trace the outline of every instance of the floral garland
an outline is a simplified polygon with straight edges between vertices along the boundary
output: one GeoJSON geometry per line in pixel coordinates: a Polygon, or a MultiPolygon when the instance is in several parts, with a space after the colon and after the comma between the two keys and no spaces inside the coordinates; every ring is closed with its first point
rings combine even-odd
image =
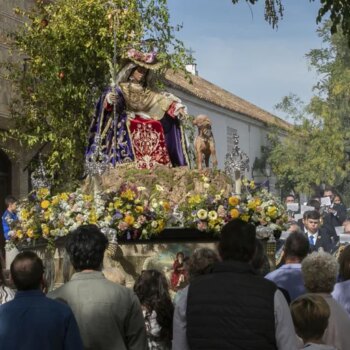
{"type": "Polygon", "coordinates": [[[13,222],[9,233],[12,243],[28,242],[42,238],[52,242],[58,238],[66,235],[82,224],[97,224],[107,235],[122,236],[130,240],[148,239],[159,234],[167,227],[191,227],[203,231],[219,234],[223,226],[229,221],[236,218],[259,225],[266,226],[273,230],[282,230],[287,218],[284,206],[270,193],[266,189],[256,190],[254,182],[243,180],[244,194],[240,197],[234,195],[225,197],[222,190],[218,194],[208,178],[202,177],[206,194],[189,193],[181,205],[172,204],[167,201],[167,195],[162,186],[156,185],[149,193],[145,187],[137,187],[127,184],[122,185],[117,192],[95,193],[94,196],[84,193],[79,189],[74,192],[51,195],[48,189],[43,188],[29,195],[27,199],[21,201],[18,207],[19,221],[13,222]]]}

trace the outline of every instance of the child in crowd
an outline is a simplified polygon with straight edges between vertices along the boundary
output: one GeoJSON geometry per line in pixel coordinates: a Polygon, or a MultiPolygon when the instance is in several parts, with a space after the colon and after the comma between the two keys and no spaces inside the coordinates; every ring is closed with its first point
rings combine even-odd
{"type": "Polygon", "coordinates": [[[303,340],[304,344],[303,349],[312,350],[336,350],[333,346],[325,345],[322,340],[323,335],[328,325],[328,321],[330,314],[330,309],[327,303],[322,296],[315,294],[306,294],[294,300],[291,304],[291,312],[293,321],[297,335],[303,340]]]}
{"type": "Polygon", "coordinates": [[[5,203],[7,208],[2,217],[2,223],[4,235],[6,241],[10,239],[9,234],[10,228],[11,230],[11,225],[13,222],[18,220],[17,213],[16,215],[17,204],[17,200],[12,196],[7,196],[5,199],[5,203]]]}
{"type": "Polygon", "coordinates": [[[134,290],[140,301],[144,315],[148,341],[149,349],[152,350],[171,350],[173,317],[174,308],[169,293],[169,287],[165,276],[160,272],[156,270],[144,270],[134,285],[134,290]]]}

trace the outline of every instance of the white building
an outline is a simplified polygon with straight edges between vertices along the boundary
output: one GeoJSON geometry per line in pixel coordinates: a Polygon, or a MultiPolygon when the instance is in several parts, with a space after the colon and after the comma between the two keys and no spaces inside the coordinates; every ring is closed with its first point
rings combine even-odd
{"type": "MultiPolygon", "coordinates": [[[[189,114],[193,115],[204,114],[208,115],[212,121],[212,128],[216,144],[219,168],[224,169],[225,155],[232,150],[234,133],[239,136],[239,148],[248,155],[250,162],[250,169],[253,168],[254,160],[261,157],[261,147],[267,145],[267,137],[269,126],[277,126],[284,130],[290,128],[290,124],[266,111],[243,99],[215,85],[196,75],[191,76],[192,81],[191,83],[181,74],[166,74],[166,82],[170,92],[179,97],[188,107],[189,114]]],[[[265,179],[261,175],[257,180],[261,181],[265,179]]],[[[246,175],[251,178],[251,173],[246,175]]]]}

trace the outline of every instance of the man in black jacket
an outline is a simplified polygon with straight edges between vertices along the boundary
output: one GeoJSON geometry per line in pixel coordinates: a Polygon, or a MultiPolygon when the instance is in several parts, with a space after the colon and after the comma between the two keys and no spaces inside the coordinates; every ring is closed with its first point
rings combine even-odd
{"type": "Polygon", "coordinates": [[[250,264],[255,250],[255,226],[238,219],[227,223],[222,230],[219,246],[219,252],[223,261],[213,265],[211,273],[203,276],[190,283],[187,302],[187,337],[189,348],[197,350],[208,349],[272,350],[292,350],[297,349],[296,338],[289,309],[283,294],[279,291],[274,283],[263,278],[255,273],[250,264]]]}

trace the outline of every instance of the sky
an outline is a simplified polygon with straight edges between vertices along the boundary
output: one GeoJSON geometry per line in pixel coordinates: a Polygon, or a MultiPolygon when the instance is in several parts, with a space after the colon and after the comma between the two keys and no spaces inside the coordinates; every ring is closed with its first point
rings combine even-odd
{"type": "Polygon", "coordinates": [[[285,10],[283,19],[275,30],[264,19],[264,1],[260,0],[256,5],[250,6],[243,0],[234,6],[230,0],[167,0],[172,24],[183,24],[183,28],[176,36],[184,42],[186,47],[193,49],[199,76],[260,107],[272,113],[285,118],[281,113],[275,110],[275,105],[281,101],[283,97],[291,93],[297,94],[303,101],[308,102],[312,95],[312,88],[318,79],[315,72],[311,70],[305,55],[312,49],[322,47],[322,42],[317,33],[316,17],[319,6],[319,0],[310,3],[309,0],[283,0],[285,10]]]}

